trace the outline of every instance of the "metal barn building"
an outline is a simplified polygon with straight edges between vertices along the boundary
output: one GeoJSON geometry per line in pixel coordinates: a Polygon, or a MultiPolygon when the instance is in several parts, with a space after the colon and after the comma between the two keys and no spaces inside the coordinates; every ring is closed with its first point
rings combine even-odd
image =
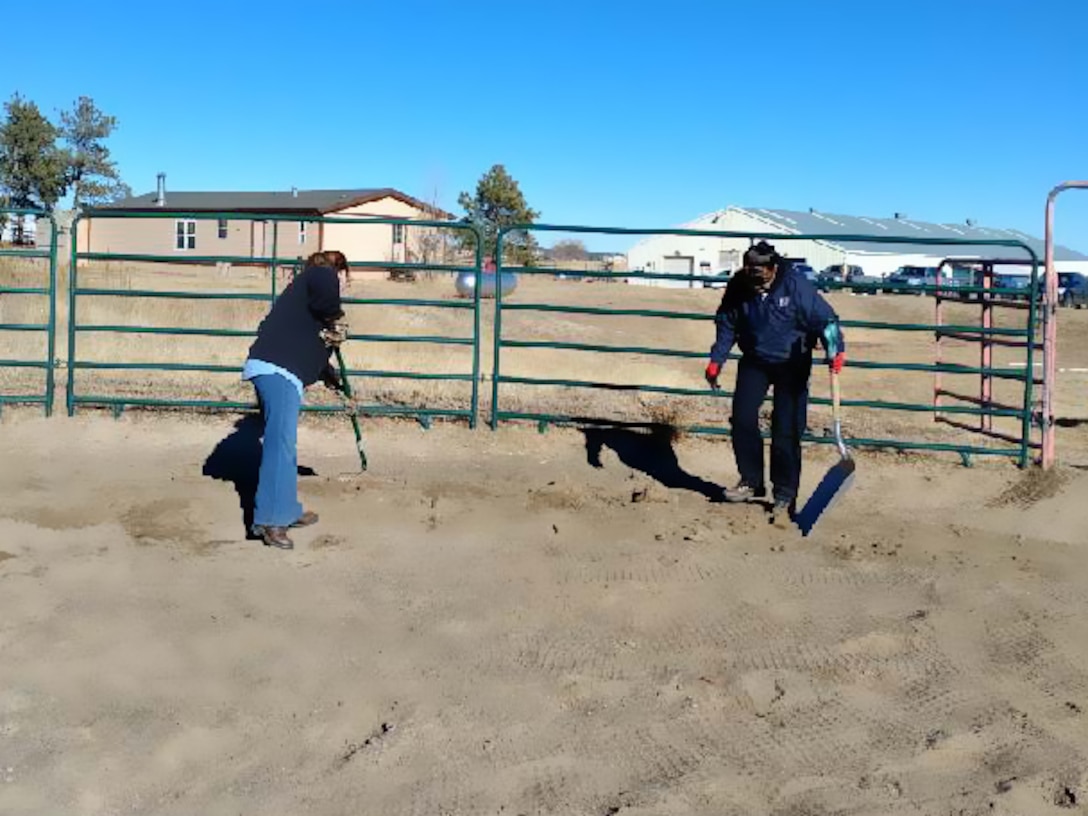
{"type": "MultiPolygon", "coordinates": [[[[861,266],[867,274],[883,277],[905,265],[936,266],[947,256],[1020,258],[1024,253],[980,245],[932,247],[906,243],[790,240],[789,235],[806,234],[843,235],[876,235],[987,240],[1019,240],[1029,245],[1043,261],[1044,241],[1016,230],[985,228],[968,221],[963,224],[937,224],[914,220],[899,214],[892,218],[833,215],[810,210],[805,212],[731,206],[687,222],[681,228],[749,233],[778,233],[783,237],[772,241],[781,254],[808,263],[817,271],[838,263],[861,266]]],[[[750,241],[746,238],[657,235],[640,241],[628,251],[628,269],[675,274],[677,281],[633,279],[628,282],[683,287],[691,285],[684,277],[737,270],[750,241]]],[[[1088,272],[1088,256],[1067,248],[1055,246],[1055,265],[1059,271],[1088,272]]],[[[1027,271],[1028,267],[1010,267],[1003,271],[1027,271]]]]}

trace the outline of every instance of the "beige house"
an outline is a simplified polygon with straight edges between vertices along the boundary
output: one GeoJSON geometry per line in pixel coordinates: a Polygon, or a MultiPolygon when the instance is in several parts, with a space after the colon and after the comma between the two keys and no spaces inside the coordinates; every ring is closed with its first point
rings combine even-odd
{"type": "MultiPolygon", "coordinates": [[[[131,197],[87,212],[79,222],[77,235],[80,252],[151,255],[167,258],[230,257],[235,265],[272,257],[290,261],[327,248],[343,251],[351,262],[441,261],[431,255],[436,229],[400,224],[367,224],[371,218],[450,221],[454,216],[394,189],[296,190],[281,192],[165,192],[164,178],[160,175],[158,192],[131,197]],[[357,219],[359,224],[324,223],[315,220],[323,216],[357,219]],[[101,217],[102,212],[127,213],[130,217],[101,217]]],[[[384,269],[373,274],[385,275],[384,269]]]]}

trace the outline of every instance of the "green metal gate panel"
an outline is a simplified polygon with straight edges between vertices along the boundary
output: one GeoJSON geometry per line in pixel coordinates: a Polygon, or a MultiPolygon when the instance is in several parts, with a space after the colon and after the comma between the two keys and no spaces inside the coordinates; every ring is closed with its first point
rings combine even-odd
{"type": "MultiPolygon", "coordinates": [[[[904,438],[854,438],[851,443],[865,447],[956,452],[968,462],[970,456],[1008,456],[1026,466],[1033,446],[1031,438],[1035,416],[1033,390],[1037,383],[1033,370],[1038,306],[1039,261],[1032,249],[1021,241],[930,238],[868,235],[753,233],[683,229],[636,229],[558,225],[522,225],[507,227],[499,232],[496,253],[501,274],[503,239],[511,233],[540,232],[637,236],[667,235],[758,240],[862,242],[951,247],[966,245],[1012,248],[1025,253],[1023,266],[1031,266],[1031,288],[1025,305],[1028,311],[1025,328],[1003,328],[842,320],[843,327],[931,333],[935,336],[968,334],[977,339],[998,336],[1025,349],[1026,359],[1023,371],[946,363],[903,363],[851,358],[850,368],[974,375],[1021,384],[1019,405],[1000,407],[992,405],[940,405],[940,413],[1016,418],[1021,435],[1003,447],[946,443],[904,438]]],[[[500,290],[495,299],[493,370],[490,423],[493,429],[506,420],[535,420],[542,430],[549,424],[614,424],[608,417],[574,416],[548,412],[503,410],[502,385],[542,386],[634,392],[715,399],[732,397],[731,392],[565,378],[503,375],[502,350],[531,348],[603,354],[636,354],[706,361],[710,344],[701,350],[512,338],[504,334],[504,315],[513,312],[639,316],[713,323],[713,314],[650,309],[593,307],[504,299],[500,290]]],[[[886,411],[937,413],[933,403],[908,403],[874,399],[849,399],[842,405],[886,411]]],[[[578,276],[593,279],[677,280],[678,275],[667,272],[576,272],[578,276]]],[[[956,290],[965,295],[1023,297],[1023,290],[965,286],[956,290]]],[[[728,436],[729,430],[725,422],[720,426],[697,425],[683,428],[686,432],[728,436]]],[[[516,267],[517,275],[533,276],[571,275],[568,270],[516,267]]],[[[721,279],[695,275],[680,279],[698,286],[721,279]]],[[[904,292],[933,294],[942,287],[900,288],[904,292]]],[[[834,440],[824,437],[808,437],[808,441],[827,444],[834,440]]],[[[829,404],[828,399],[813,398],[811,404],[829,404]]],[[[860,288],[855,285],[837,284],[830,288],[860,288]]],[[[896,288],[883,284],[876,287],[883,291],[896,288]]]]}
{"type": "MultiPolygon", "coordinates": [[[[107,392],[83,393],[76,378],[79,371],[112,370],[162,372],[241,373],[244,357],[232,366],[203,361],[172,363],[122,359],[112,352],[108,359],[88,359],[82,355],[79,339],[96,334],[114,337],[135,336],[160,339],[164,342],[183,337],[255,337],[257,328],[204,327],[200,328],[139,323],[116,324],[88,323],[81,315],[92,298],[126,298],[146,303],[175,301],[179,303],[246,302],[272,303],[280,286],[279,272],[297,268],[300,259],[269,256],[192,255],[188,256],[78,251],[79,228],[84,217],[73,222],[69,298],[67,412],[73,416],[78,406],[109,407],[117,414],[129,407],[229,410],[255,410],[254,402],[207,399],[183,399],[154,396],[137,397],[107,392]],[[176,291],[81,285],[79,264],[87,262],[216,264],[235,264],[269,268],[271,287],[265,292],[176,291]]],[[[368,227],[387,225],[472,232],[476,237],[475,263],[469,265],[382,261],[351,262],[352,270],[373,268],[476,274],[474,297],[457,300],[413,298],[343,298],[344,305],[393,309],[418,308],[472,312],[471,332],[458,336],[403,334],[350,333],[349,340],[361,343],[406,343],[467,348],[471,350],[471,370],[447,372],[418,372],[377,368],[348,370],[357,392],[365,393],[365,379],[390,378],[431,382],[442,381],[471,383],[470,397],[461,408],[441,408],[425,405],[361,404],[360,414],[412,416],[428,426],[433,416],[465,418],[474,428],[478,414],[480,354],[480,291],[482,244],[476,226],[454,222],[379,218],[320,217],[247,213],[114,213],[96,210],[89,219],[122,219],[132,222],[143,219],[272,222],[274,241],[280,223],[347,224],[368,227]]],[[[335,412],[343,410],[334,406],[306,405],[303,410],[315,412],[335,412]]]]}
{"type": "Polygon", "coordinates": [[[0,248],[0,298],[4,305],[11,304],[7,309],[0,308],[0,404],[42,404],[46,417],[52,414],[55,380],[55,353],[57,250],[57,223],[50,213],[41,210],[0,208],[0,215],[8,219],[31,217],[49,224],[50,236],[48,248],[0,248]],[[16,334],[39,339],[40,352],[11,353],[12,343],[1,340],[16,334]],[[10,382],[28,368],[43,371],[40,388],[24,388],[10,382]],[[48,271],[42,274],[37,271],[27,274],[19,269],[16,260],[38,259],[47,261],[48,271]],[[44,316],[44,320],[26,320],[26,312],[44,316]]]}

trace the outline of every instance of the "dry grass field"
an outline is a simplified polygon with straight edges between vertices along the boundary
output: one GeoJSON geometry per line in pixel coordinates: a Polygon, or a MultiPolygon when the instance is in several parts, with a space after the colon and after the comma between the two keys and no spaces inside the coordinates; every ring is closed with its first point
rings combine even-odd
{"type": "MultiPolygon", "coordinates": [[[[565,350],[506,348],[502,352],[503,375],[703,389],[702,364],[714,336],[711,321],[511,311],[504,312],[504,338],[677,349],[699,355],[689,359],[632,353],[610,354],[565,350]]],[[[728,413],[727,400],[708,396],[680,397],[646,393],[505,384],[500,388],[501,409],[635,421],[665,419],[680,425],[718,425],[728,413]]],[[[268,304],[260,301],[198,301],[113,297],[80,297],[79,324],[166,326],[254,331],[268,304]]],[[[667,310],[711,316],[721,294],[713,289],[676,290],[607,283],[560,281],[524,275],[509,302],[667,310]]],[[[77,349],[78,360],[242,366],[250,338],[80,332],[77,349]]],[[[251,400],[251,390],[232,373],[78,370],[75,393],[137,398],[251,400]]],[[[80,286],[128,290],[227,291],[264,296],[270,289],[265,270],[234,268],[227,278],[207,268],[181,266],[154,268],[112,264],[81,270],[80,286]]],[[[352,342],[344,350],[352,369],[471,374],[471,347],[403,342],[352,342]]],[[[347,309],[352,331],[359,334],[472,337],[472,310],[358,305],[347,309]]],[[[852,408],[847,425],[852,437],[989,444],[986,439],[934,422],[932,413],[852,408]]],[[[360,377],[355,384],[368,404],[439,408],[468,408],[470,383],[360,377]]],[[[1064,310],[1061,323],[1061,377],[1057,415],[1075,432],[1084,412],[1077,397],[1088,380],[1088,313],[1064,310]]],[[[931,405],[933,373],[850,368],[843,382],[845,399],[931,405]]],[[[863,329],[848,331],[849,359],[882,363],[930,364],[937,358],[932,333],[863,329]]],[[[933,324],[935,307],[929,298],[905,296],[857,296],[840,292],[829,297],[844,319],[904,324],[933,324]]],[[[356,281],[348,295],[365,298],[412,298],[460,302],[448,275],[420,282],[356,281]]],[[[485,417],[490,409],[493,344],[493,300],[481,302],[481,408],[485,417]]],[[[0,321],[45,320],[43,299],[0,297],[0,321]]],[[[978,344],[945,339],[940,353],[945,362],[979,366],[978,344]]],[[[42,335],[8,335],[12,355],[44,356],[42,335]]],[[[1023,401],[1023,384],[1014,380],[995,380],[993,397],[1014,407],[1023,401]]],[[[1024,350],[997,347],[993,367],[1013,373],[1023,364],[1024,350]]],[[[978,306],[947,304],[944,322],[978,324],[978,306]]],[[[945,375],[942,386],[975,396],[981,387],[977,375],[945,375]]],[[[33,387],[38,371],[5,371],[10,389],[33,387]]],[[[67,303],[60,299],[58,357],[66,358],[67,303]]],[[[1025,318],[1022,311],[997,310],[998,325],[1015,326],[1025,318]]],[[[826,409],[815,405],[810,425],[819,434],[826,424],[826,409]]],[[[827,397],[826,379],[818,368],[812,381],[815,398],[827,397]]],[[[1017,420],[997,418],[994,428],[1018,436],[1017,420]]],[[[327,395],[315,392],[314,402],[332,402],[327,395]]],[[[962,414],[956,418],[973,425],[978,418],[962,414]]],[[[25,264],[18,279],[32,279],[25,264]]],[[[1080,433],[1065,433],[1075,446],[1080,433]]]]}

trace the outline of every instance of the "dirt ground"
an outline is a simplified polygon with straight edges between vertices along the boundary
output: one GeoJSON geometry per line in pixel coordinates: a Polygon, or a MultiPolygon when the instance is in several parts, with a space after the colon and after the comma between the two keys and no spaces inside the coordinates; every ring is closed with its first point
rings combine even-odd
{"type": "MultiPolygon", "coordinates": [[[[240,504],[250,492],[257,447],[253,425],[220,418],[81,415],[69,421],[7,410],[0,431],[0,814],[53,814],[571,814],[635,816],[694,814],[1057,814],[1085,812],[1088,798],[1087,474],[1072,466],[1044,479],[999,461],[970,468],[934,457],[863,454],[855,487],[808,539],[768,527],[763,509],[710,503],[706,494],[736,478],[727,443],[616,432],[536,431],[523,427],[473,433],[462,426],[367,422],[371,471],[361,476],[346,421],[307,420],[300,439],[301,493],[322,522],[297,534],[295,552],[272,551],[244,538],[240,504]]],[[[815,449],[807,459],[806,492],[831,460],[815,449]]]]}
{"type": "MultiPolygon", "coordinates": [[[[1062,311],[1057,403],[1060,470],[1044,477],[999,459],[964,468],[954,456],[859,453],[857,484],[809,538],[771,528],[761,507],[728,507],[709,500],[736,478],[728,442],[622,430],[536,432],[526,424],[472,432],[462,424],[364,421],[371,471],[360,476],[350,428],[342,417],[306,418],[300,444],[301,493],[322,523],[297,534],[295,552],[272,551],[246,539],[243,507],[251,503],[259,445],[255,423],[228,416],[81,413],[44,421],[32,409],[3,409],[0,435],[0,814],[457,814],[622,816],[892,814],[1056,814],[1088,812],[1088,538],[1088,410],[1088,312],[1062,311]]],[[[508,312],[505,337],[676,348],[704,354],[714,333],[708,322],[508,312]]],[[[723,423],[728,404],[710,397],[677,398],[503,385],[502,408],[684,423],[723,423]]],[[[506,349],[503,374],[701,388],[702,360],[506,349]]],[[[264,305],[110,298],[81,298],[78,318],[85,323],[254,328],[264,305]]],[[[713,313],[718,292],[524,280],[513,300],[713,313]]],[[[240,364],[249,340],[80,334],[78,359],[240,364]]],[[[76,393],[250,399],[235,373],[80,371],[76,393]]],[[[351,306],[354,332],[468,336],[472,312],[351,306]]],[[[466,349],[356,342],[344,349],[353,368],[469,372],[466,349]]],[[[984,442],[936,424],[931,415],[850,407],[844,419],[848,436],[984,442]]],[[[846,398],[928,402],[934,375],[847,367],[846,398]]],[[[933,335],[853,328],[848,335],[851,360],[933,362],[933,335]]],[[[367,378],[355,384],[378,404],[466,406],[468,386],[367,378]]],[[[844,319],[929,324],[934,305],[926,298],[831,296],[844,319]]],[[[207,275],[108,268],[86,275],[83,284],[123,288],[208,289],[207,275]]],[[[449,282],[353,284],[352,296],[453,298],[449,282]]],[[[43,321],[42,302],[0,298],[0,322],[43,321]]],[[[832,461],[826,448],[806,451],[805,495],[832,461]]],[[[41,335],[7,336],[4,357],[40,355],[41,335]]],[[[263,292],[262,276],[240,270],[222,289],[263,292]]],[[[943,359],[976,365],[978,348],[949,341],[943,359]]],[[[5,369],[0,385],[33,389],[37,371],[5,369]]],[[[491,303],[483,309],[482,372],[491,372],[491,303]]],[[[66,359],[67,304],[61,298],[59,357],[66,359]]],[[[977,321],[977,308],[951,307],[946,320],[977,321]]],[[[944,385],[975,394],[978,379],[947,377],[944,385]]],[[[1014,369],[1018,354],[999,349],[994,365],[1014,369]]],[[[998,383],[997,398],[1016,403],[1018,386],[998,383]]],[[[828,415],[816,405],[809,424],[819,433],[828,415]]]]}

